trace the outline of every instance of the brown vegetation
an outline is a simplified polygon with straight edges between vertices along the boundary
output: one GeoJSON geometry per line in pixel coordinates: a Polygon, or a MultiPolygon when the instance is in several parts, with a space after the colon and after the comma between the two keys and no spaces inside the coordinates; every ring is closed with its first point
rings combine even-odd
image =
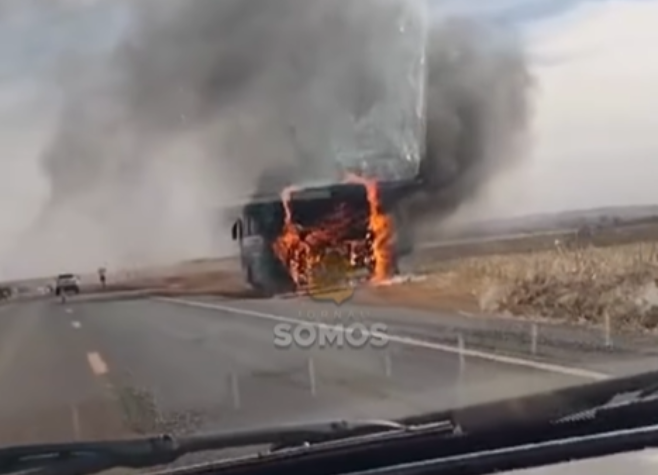
{"type": "Polygon", "coordinates": [[[435,263],[424,268],[426,277],[423,281],[379,289],[371,289],[365,298],[370,301],[373,295],[394,303],[424,307],[453,309],[457,307],[467,311],[481,311],[485,313],[503,313],[516,316],[547,318],[556,321],[568,321],[577,323],[600,324],[608,317],[613,325],[636,329],[655,329],[658,324],[658,242],[643,242],[609,247],[595,247],[591,245],[568,247],[558,244],[550,250],[523,253],[472,257],[435,263]]]}

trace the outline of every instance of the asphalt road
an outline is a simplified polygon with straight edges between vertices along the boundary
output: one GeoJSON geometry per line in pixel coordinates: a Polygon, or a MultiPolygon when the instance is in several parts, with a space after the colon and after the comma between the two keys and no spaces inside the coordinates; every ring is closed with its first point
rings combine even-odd
{"type": "MultiPolygon", "coordinates": [[[[445,345],[435,345],[420,337],[392,339],[385,348],[275,348],[273,328],[282,318],[326,320],[337,317],[336,307],[328,317],[324,305],[288,300],[239,302],[197,301],[189,303],[158,300],[126,300],[59,303],[54,301],[37,301],[0,307],[0,444],[117,437],[163,431],[182,433],[203,430],[241,428],[273,423],[328,418],[388,418],[517,395],[585,382],[595,374],[571,372],[561,366],[485,355],[465,355],[445,345]]],[[[339,308],[350,318],[359,318],[359,309],[347,305],[339,308]]]]}

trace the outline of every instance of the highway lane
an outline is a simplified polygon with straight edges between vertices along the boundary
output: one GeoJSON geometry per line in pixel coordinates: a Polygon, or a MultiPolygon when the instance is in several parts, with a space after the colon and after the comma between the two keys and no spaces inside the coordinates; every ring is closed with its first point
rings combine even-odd
{"type": "Polygon", "coordinates": [[[74,331],[64,307],[56,307],[48,302],[25,303],[0,306],[0,444],[40,441],[61,441],[82,438],[117,436],[125,433],[117,405],[104,383],[90,371],[89,356],[92,350],[85,339],[78,336],[74,331]]]}
{"type": "MultiPolygon", "coordinates": [[[[175,305],[165,302],[128,301],[102,306],[81,307],[95,311],[81,316],[82,326],[99,338],[99,352],[103,354],[110,368],[117,367],[118,384],[132,384],[149,387],[163,412],[192,410],[217,411],[225,424],[255,424],[310,417],[396,417],[413,413],[547,389],[586,381],[582,377],[474,358],[461,359],[458,354],[410,345],[391,343],[387,348],[331,349],[275,348],[273,328],[276,322],[239,313],[240,309],[248,309],[254,302],[233,302],[238,312],[175,305]],[[240,414],[227,410],[235,406],[234,386],[237,379],[240,414]]],[[[291,316],[299,306],[297,302],[284,303],[291,316]]],[[[261,301],[259,305],[273,309],[278,303],[261,301]]]]}
{"type": "Polygon", "coordinates": [[[583,377],[480,358],[460,358],[459,354],[411,345],[390,343],[386,349],[279,349],[274,347],[273,320],[251,317],[243,312],[259,306],[261,311],[295,316],[308,311],[310,303],[294,301],[230,301],[237,311],[196,307],[151,300],[76,302],[63,305],[50,300],[0,307],[0,443],[8,443],[114,437],[164,431],[182,433],[203,430],[240,428],[272,423],[333,417],[388,418],[586,382],[583,377]]]}
{"type": "MultiPolygon", "coordinates": [[[[586,377],[575,377],[559,370],[570,368],[557,366],[551,371],[520,365],[499,363],[482,358],[467,358],[462,365],[457,354],[393,344],[385,350],[334,351],[272,350],[272,321],[256,315],[285,315],[292,318],[322,320],[318,316],[329,306],[315,302],[291,300],[245,301],[220,301],[212,298],[196,299],[191,302],[206,304],[206,308],[185,306],[142,306],[143,302],[131,302],[132,311],[123,314],[128,318],[132,312],[140,312],[141,325],[151,326],[146,322],[158,319],[162,325],[161,330],[173,347],[182,346],[184,341],[206,342],[208,346],[198,348],[198,353],[216,351],[221,344],[231,356],[231,370],[235,370],[246,384],[241,385],[243,395],[256,390],[256,397],[248,397],[241,408],[237,409],[224,399],[226,410],[224,418],[208,419],[211,427],[236,425],[240,426],[311,417],[361,417],[390,418],[415,412],[512,396],[585,382],[586,377]],[[303,361],[311,356],[316,362],[317,377],[320,381],[315,395],[309,393],[308,378],[302,377],[303,361]],[[393,356],[389,375],[380,363],[386,353],[393,356]],[[236,312],[217,310],[218,306],[236,308],[236,312]],[[292,385],[296,387],[292,392],[283,388],[292,385]],[[293,373],[300,379],[289,379],[293,373]]],[[[658,451],[648,450],[634,454],[627,454],[524,471],[529,475],[552,475],[556,473],[618,473],[624,470],[636,470],[640,473],[653,473],[658,459],[658,451]]],[[[374,313],[367,314],[362,307],[348,304],[342,309],[352,317],[391,322],[391,332],[429,322],[412,311],[402,314],[380,309],[367,309],[374,313]]],[[[200,401],[198,396],[187,400],[194,406],[200,401]]],[[[173,403],[173,393],[163,396],[173,403]]],[[[329,314],[336,316],[335,306],[329,314]]],[[[197,379],[190,374],[190,382],[197,379]]],[[[208,374],[200,371],[202,378],[208,374]]]]}
{"type": "MultiPolygon", "coordinates": [[[[51,412],[62,418],[62,435],[75,435],[74,420],[91,429],[77,427],[78,436],[88,436],[95,420],[113,434],[119,433],[118,420],[127,419],[129,433],[167,429],[188,430],[223,427],[227,428],[311,417],[390,417],[524,392],[580,382],[582,378],[466,357],[463,365],[458,355],[417,347],[391,344],[385,349],[277,349],[273,344],[273,321],[213,309],[188,307],[158,301],[132,300],[123,301],[82,302],[64,305],[49,300],[6,307],[0,314],[0,387],[2,394],[0,417],[21,419],[51,412]],[[117,409],[94,419],[96,406],[117,409]]],[[[287,302],[288,309],[294,316],[295,303],[287,302]]],[[[234,302],[243,309],[254,303],[234,302]]]]}

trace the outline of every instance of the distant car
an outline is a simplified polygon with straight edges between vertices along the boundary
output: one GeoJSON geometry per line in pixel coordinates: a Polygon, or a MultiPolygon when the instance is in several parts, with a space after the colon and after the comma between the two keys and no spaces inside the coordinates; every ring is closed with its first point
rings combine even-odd
{"type": "Polygon", "coordinates": [[[80,285],[79,278],[73,274],[68,274],[61,274],[57,276],[55,284],[55,295],[59,296],[63,292],[67,294],[80,294],[80,285]]]}

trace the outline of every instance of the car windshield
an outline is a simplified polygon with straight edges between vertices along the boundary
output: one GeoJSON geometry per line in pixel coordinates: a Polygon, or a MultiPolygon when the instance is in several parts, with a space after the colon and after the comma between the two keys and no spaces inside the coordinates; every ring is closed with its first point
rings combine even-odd
{"type": "Polygon", "coordinates": [[[530,394],[657,369],[658,319],[658,139],[656,124],[658,77],[651,39],[658,36],[658,2],[559,2],[545,9],[533,1],[315,0],[9,1],[0,2],[0,291],[0,445],[120,438],[165,432],[183,434],[325,419],[387,419],[530,394]]]}

